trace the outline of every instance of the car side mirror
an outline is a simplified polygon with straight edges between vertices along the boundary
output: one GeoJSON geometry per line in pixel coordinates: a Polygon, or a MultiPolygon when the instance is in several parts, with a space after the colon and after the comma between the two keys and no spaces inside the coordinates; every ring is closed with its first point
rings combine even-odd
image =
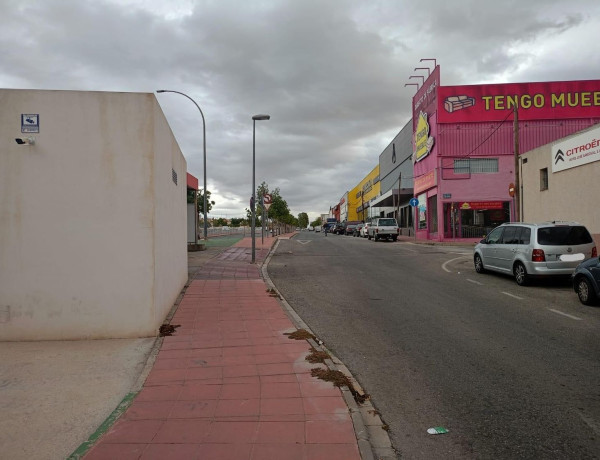
{"type": "Polygon", "coordinates": [[[484,238],[480,240],[480,243],[483,244],[487,244],[487,242],[485,238],[484,238]]]}

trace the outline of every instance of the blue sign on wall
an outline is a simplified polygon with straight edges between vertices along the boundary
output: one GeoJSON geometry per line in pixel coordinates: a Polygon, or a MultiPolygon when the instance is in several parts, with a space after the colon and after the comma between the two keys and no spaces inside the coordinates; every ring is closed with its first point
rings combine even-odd
{"type": "Polygon", "coordinates": [[[419,203],[417,198],[412,198],[409,202],[410,206],[414,207],[418,206],[419,203]]]}

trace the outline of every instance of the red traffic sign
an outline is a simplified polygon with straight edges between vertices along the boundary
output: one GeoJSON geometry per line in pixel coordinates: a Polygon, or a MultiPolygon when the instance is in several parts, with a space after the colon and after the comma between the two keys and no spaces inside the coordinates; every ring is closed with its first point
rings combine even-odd
{"type": "Polygon", "coordinates": [[[509,189],[508,189],[510,197],[514,197],[515,193],[515,185],[512,183],[509,184],[509,189]]]}
{"type": "Polygon", "coordinates": [[[264,194],[263,199],[264,203],[267,204],[271,204],[272,202],[272,196],[269,194],[264,194]]]}

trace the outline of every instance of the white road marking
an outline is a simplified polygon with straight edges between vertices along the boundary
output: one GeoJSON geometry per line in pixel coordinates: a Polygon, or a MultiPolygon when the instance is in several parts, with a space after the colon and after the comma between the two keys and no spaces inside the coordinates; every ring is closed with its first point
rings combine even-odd
{"type": "Polygon", "coordinates": [[[299,243],[302,244],[306,244],[311,242],[311,240],[295,240],[299,243]]]}
{"type": "Polygon", "coordinates": [[[524,298],[520,297],[510,293],[502,291],[501,293],[519,300],[524,300],[524,298]]]}
{"type": "Polygon", "coordinates": [[[549,310],[560,315],[576,320],[581,320],[583,319],[578,317],[553,309],[549,308],[549,310]]]}
{"type": "Polygon", "coordinates": [[[460,257],[459,257],[449,260],[443,264],[441,265],[442,269],[449,273],[451,273],[451,270],[447,269],[446,266],[448,264],[457,260],[462,259],[468,256],[462,256],[460,257]]]}
{"type": "Polygon", "coordinates": [[[482,286],[483,286],[483,283],[481,283],[477,281],[471,279],[467,279],[467,281],[468,281],[475,284],[482,286]]]}

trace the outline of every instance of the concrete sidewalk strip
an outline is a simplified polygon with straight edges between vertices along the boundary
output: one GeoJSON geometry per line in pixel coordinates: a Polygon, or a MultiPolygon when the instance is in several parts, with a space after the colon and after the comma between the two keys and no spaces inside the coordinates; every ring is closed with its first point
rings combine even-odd
{"type": "MultiPolygon", "coordinates": [[[[171,325],[178,325],[173,335],[165,337],[153,367],[142,389],[128,409],[86,455],[85,459],[249,459],[361,459],[351,414],[340,389],[311,375],[311,369],[326,366],[305,361],[312,346],[305,340],[292,340],[285,334],[297,330],[275,297],[269,292],[257,266],[249,263],[246,239],[203,266],[195,275],[171,320],[171,325]]],[[[268,249],[261,248],[259,260],[264,260],[268,249]]]]}

